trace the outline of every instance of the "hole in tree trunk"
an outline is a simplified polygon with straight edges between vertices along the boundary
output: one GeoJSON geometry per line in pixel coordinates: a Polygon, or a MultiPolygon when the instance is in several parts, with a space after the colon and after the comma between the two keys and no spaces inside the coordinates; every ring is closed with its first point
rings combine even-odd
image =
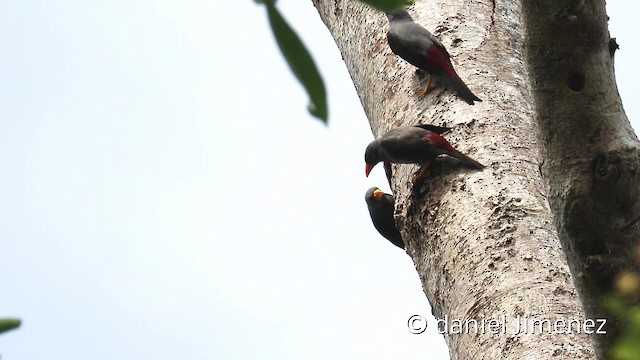
{"type": "Polygon", "coordinates": [[[573,72],[571,73],[570,73],[567,79],[567,84],[570,89],[576,92],[577,92],[581,91],[584,87],[585,83],[585,77],[584,73],[580,72],[573,72]]]}

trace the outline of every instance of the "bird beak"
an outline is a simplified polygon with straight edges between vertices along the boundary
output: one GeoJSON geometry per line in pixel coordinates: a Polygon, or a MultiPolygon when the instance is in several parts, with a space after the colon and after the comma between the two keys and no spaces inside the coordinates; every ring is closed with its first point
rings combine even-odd
{"type": "Polygon", "coordinates": [[[384,192],[379,189],[375,189],[373,193],[373,196],[376,201],[379,201],[382,197],[384,194],[384,192]]]}
{"type": "Polygon", "coordinates": [[[366,164],[366,177],[368,177],[371,171],[375,165],[376,164],[371,165],[373,164],[366,164]]]}

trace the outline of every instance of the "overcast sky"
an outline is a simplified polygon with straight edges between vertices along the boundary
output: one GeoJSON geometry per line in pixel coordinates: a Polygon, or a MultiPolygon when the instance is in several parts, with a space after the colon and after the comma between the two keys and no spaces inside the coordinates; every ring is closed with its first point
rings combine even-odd
{"type": "MultiPolygon", "coordinates": [[[[363,193],[374,184],[388,190],[382,169],[364,178],[363,152],[372,135],[341,57],[310,1],[280,0],[279,6],[310,48],[327,83],[331,118],[328,128],[306,114],[307,97],[289,72],[269,33],[264,9],[251,1],[153,1],[149,0],[67,1],[8,0],[0,3],[0,172],[0,316],[22,317],[22,328],[0,336],[1,359],[67,359],[448,359],[448,350],[432,326],[422,335],[411,335],[405,325],[410,315],[431,313],[409,256],[380,237],[371,224],[363,193]]],[[[639,57],[636,2],[618,1],[609,3],[610,31],[622,48],[615,56],[619,87],[629,118],[639,119],[633,84],[638,84],[637,61],[639,57]]]]}

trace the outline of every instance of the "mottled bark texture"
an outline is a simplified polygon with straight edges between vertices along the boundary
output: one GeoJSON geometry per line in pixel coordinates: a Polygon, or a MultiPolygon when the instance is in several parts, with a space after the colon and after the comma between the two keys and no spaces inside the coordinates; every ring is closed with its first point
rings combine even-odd
{"type": "Polygon", "coordinates": [[[638,243],[639,228],[636,223],[640,213],[639,190],[640,160],[639,143],[626,116],[617,90],[604,1],[544,0],[540,1],[523,1],[524,24],[527,29],[525,44],[534,100],[535,116],[545,150],[543,170],[550,205],[555,215],[555,223],[588,318],[609,318],[608,335],[593,337],[600,356],[620,332],[619,322],[606,313],[601,298],[612,293],[613,280],[620,271],[638,272],[632,256],[638,243]]]}
{"type": "MultiPolygon", "coordinates": [[[[379,136],[391,128],[406,124],[427,123],[454,128],[445,136],[457,149],[488,166],[484,171],[469,171],[451,159],[440,158],[432,165],[431,176],[424,184],[413,189],[409,179],[418,166],[395,164],[392,186],[397,206],[396,219],[436,317],[477,321],[506,318],[506,334],[492,335],[488,333],[449,334],[445,337],[453,359],[586,359],[594,357],[591,339],[574,326],[571,333],[558,331],[516,334],[517,316],[540,320],[583,320],[582,306],[575,290],[547,200],[545,184],[540,169],[543,162],[534,113],[528,70],[524,57],[524,34],[521,3],[516,0],[489,1],[449,0],[421,1],[408,9],[414,20],[434,33],[450,51],[456,70],[470,88],[484,101],[470,107],[450,92],[439,89],[422,98],[416,97],[417,81],[414,68],[391,53],[386,41],[387,20],[385,16],[352,0],[313,0],[321,16],[333,35],[351,75],[375,135],[379,136]]],[[[607,154],[598,168],[610,169],[616,160],[607,154]]],[[[381,165],[373,171],[383,171],[381,165]]]]}

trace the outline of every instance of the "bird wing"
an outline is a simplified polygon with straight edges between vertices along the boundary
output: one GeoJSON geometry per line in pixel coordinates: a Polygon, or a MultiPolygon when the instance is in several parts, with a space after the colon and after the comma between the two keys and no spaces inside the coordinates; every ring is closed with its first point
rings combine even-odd
{"type": "Polygon", "coordinates": [[[409,38],[414,38],[420,39],[420,42],[422,42],[424,47],[429,47],[431,43],[435,44],[442,52],[447,58],[451,57],[447,50],[444,46],[433,34],[423,27],[415,22],[411,22],[406,24],[402,29],[401,33],[402,37],[406,39],[409,34],[409,38]]]}
{"type": "Polygon", "coordinates": [[[430,47],[424,57],[431,63],[435,65],[454,79],[458,77],[453,68],[451,61],[451,57],[444,46],[432,35],[429,33],[430,38],[435,46],[430,47]]]}
{"type": "MultiPolygon", "coordinates": [[[[416,49],[421,49],[421,54],[419,55],[429,63],[445,72],[453,78],[457,77],[451,62],[451,57],[444,45],[432,34],[427,30],[416,23],[412,22],[400,28],[398,35],[403,39],[406,39],[410,46],[416,49]]],[[[421,66],[414,64],[419,67],[421,66]]]]}
{"type": "Polygon", "coordinates": [[[451,57],[447,50],[444,46],[434,35],[427,31],[427,33],[431,40],[436,46],[442,50],[445,55],[446,55],[447,59],[451,58],[451,57]]]}

